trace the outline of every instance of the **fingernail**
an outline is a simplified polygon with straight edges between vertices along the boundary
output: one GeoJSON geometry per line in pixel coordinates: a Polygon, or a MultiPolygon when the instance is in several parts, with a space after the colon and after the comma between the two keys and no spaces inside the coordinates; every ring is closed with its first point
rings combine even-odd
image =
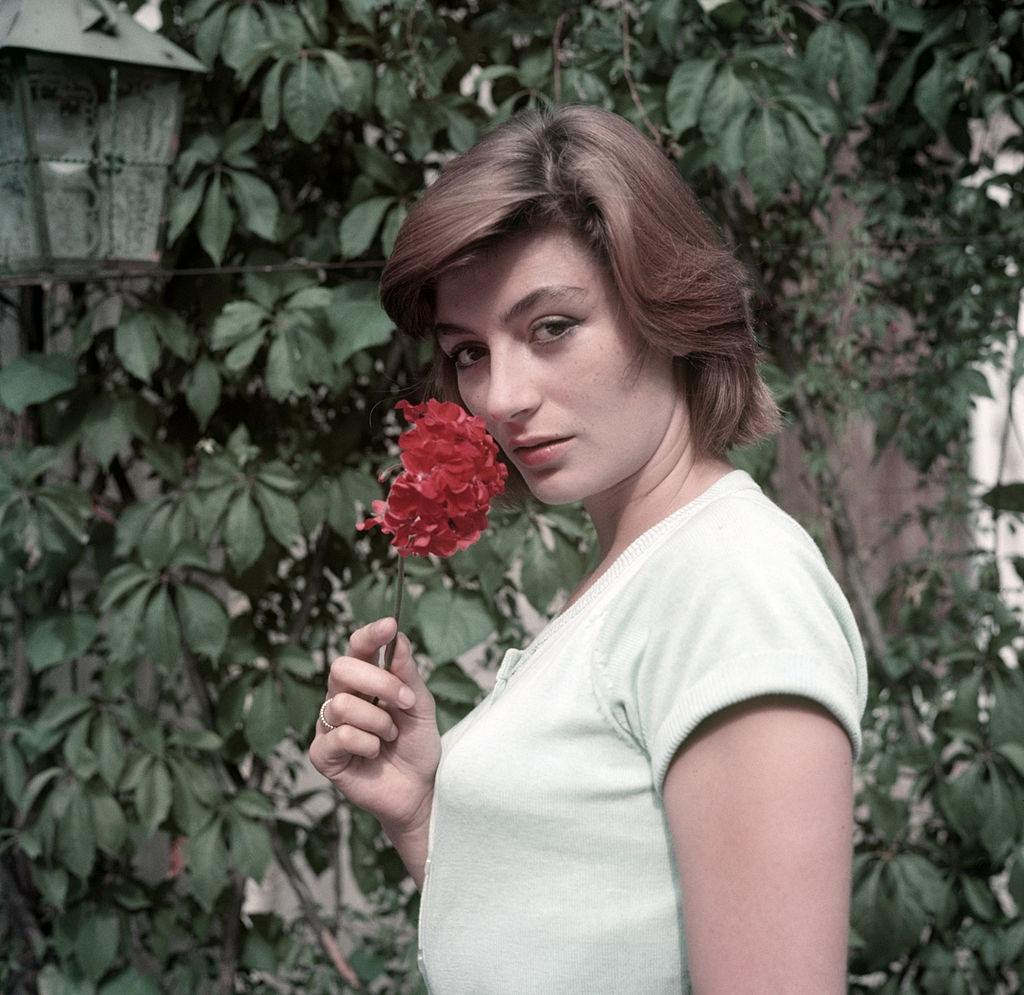
{"type": "Polygon", "coordinates": [[[393,725],[390,728],[386,737],[389,742],[395,740],[398,736],[398,731],[397,726],[393,725]]]}
{"type": "Polygon", "coordinates": [[[407,708],[415,704],[416,698],[414,693],[408,686],[403,686],[399,692],[397,698],[398,704],[402,707],[407,708]]]}

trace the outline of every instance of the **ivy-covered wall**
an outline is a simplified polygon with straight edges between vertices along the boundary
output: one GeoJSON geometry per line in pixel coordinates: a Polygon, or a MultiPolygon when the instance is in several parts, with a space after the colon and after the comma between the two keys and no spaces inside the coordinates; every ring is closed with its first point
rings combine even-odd
{"type": "MultiPolygon", "coordinates": [[[[968,415],[989,389],[980,367],[1014,342],[1024,193],[1019,175],[962,181],[1020,144],[1024,113],[1024,6],[1020,2],[675,0],[583,4],[326,0],[164,0],[162,30],[212,67],[190,86],[162,273],[39,290],[0,285],[5,319],[0,394],[6,450],[0,458],[0,771],[0,988],[15,993],[423,991],[415,967],[416,892],[374,822],[310,776],[305,756],[330,661],[352,628],[389,610],[394,563],[381,537],[353,530],[394,454],[394,400],[417,392],[426,355],[395,337],[376,300],[376,280],[406,211],[445,159],[517,109],[553,101],[588,101],[619,111],[660,142],[761,281],[756,313],[769,378],[787,415],[788,470],[782,472],[776,443],[732,454],[782,506],[794,509],[827,551],[854,607],[868,647],[872,677],[858,798],[849,990],[924,993],[1013,992],[1024,970],[1024,690],[1021,615],[1010,608],[993,555],[970,548],[971,525],[982,506],[1016,522],[1024,510],[1024,481],[980,493],[968,475],[968,415]],[[881,506],[868,529],[861,481],[836,442],[853,426],[867,426],[871,461],[896,459],[923,493],[898,513],[881,506]],[[253,887],[269,875],[293,896],[287,909],[266,906],[253,887]],[[1001,120],[1000,147],[982,150],[971,134],[1001,120]]],[[[409,562],[408,630],[447,728],[478,700],[494,663],[585,571],[593,539],[577,508],[532,507],[505,515],[479,544],[445,562],[409,562]]]]}

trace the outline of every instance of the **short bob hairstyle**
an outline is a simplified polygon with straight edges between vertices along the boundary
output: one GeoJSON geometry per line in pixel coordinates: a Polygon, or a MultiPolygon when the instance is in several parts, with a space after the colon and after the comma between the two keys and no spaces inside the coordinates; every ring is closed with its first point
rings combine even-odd
{"type": "MultiPolygon", "coordinates": [[[[400,331],[418,338],[433,335],[436,278],[472,260],[506,236],[558,226],[576,237],[610,276],[625,315],[637,335],[640,359],[650,349],[675,357],[676,374],[688,404],[694,448],[699,456],[721,459],[730,447],[754,442],[775,433],[781,424],[778,407],[757,369],[758,353],[749,312],[751,280],[700,208],[692,192],[659,149],[626,120],[613,113],[585,105],[564,105],[551,109],[520,112],[485,135],[478,143],[449,162],[411,210],[400,230],[381,278],[381,303],[400,331]]],[[[436,347],[430,388],[436,396],[461,402],[452,362],[436,347]]]]}

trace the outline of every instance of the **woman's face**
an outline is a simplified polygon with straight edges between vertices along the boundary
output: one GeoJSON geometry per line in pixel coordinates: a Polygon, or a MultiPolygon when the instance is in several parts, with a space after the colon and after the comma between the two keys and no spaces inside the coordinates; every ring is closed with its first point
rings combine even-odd
{"type": "Polygon", "coordinates": [[[689,436],[685,404],[675,380],[670,357],[650,353],[638,373],[630,366],[638,340],[627,326],[613,284],[582,245],[561,229],[512,236],[485,256],[439,277],[436,288],[436,330],[438,345],[455,364],[462,401],[471,412],[482,417],[509,460],[519,469],[535,497],[548,504],[607,499],[616,504],[641,496],[679,461],[689,436]]]}

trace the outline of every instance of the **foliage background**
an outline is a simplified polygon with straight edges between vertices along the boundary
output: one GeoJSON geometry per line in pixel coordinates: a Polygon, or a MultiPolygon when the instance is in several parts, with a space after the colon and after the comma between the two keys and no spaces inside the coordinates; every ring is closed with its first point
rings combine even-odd
{"type": "MultiPolygon", "coordinates": [[[[1019,521],[1024,483],[1011,481],[981,497],[968,474],[968,418],[974,398],[989,393],[980,365],[1007,355],[1016,378],[1024,361],[1014,337],[1023,195],[1019,175],[962,181],[1019,144],[1024,107],[1022,4],[893,0],[591,3],[197,0],[161,3],[165,32],[213,67],[190,87],[164,267],[216,270],[55,288],[47,299],[48,336],[0,372],[0,399],[17,442],[0,460],[2,795],[0,799],[0,988],[55,993],[423,991],[415,967],[416,893],[373,821],[309,778],[305,756],[328,665],[351,628],[388,611],[393,561],[379,537],[358,537],[352,526],[393,456],[393,400],[417,392],[425,355],[395,338],[375,299],[375,279],[409,205],[443,161],[514,110],[551,101],[590,101],[621,112],[658,140],[762,279],[757,321],[769,375],[799,446],[820,512],[804,523],[831,552],[869,647],[872,680],[858,802],[850,962],[850,991],[965,993],[1014,990],[1024,969],[1024,682],[1020,672],[1021,622],[994,557],[953,539],[986,508],[1019,521]],[[865,572],[881,553],[860,540],[836,440],[858,418],[874,425],[874,454],[897,451],[938,496],[892,523],[891,542],[910,527],[924,537],[880,587],[865,572]],[[298,918],[242,905],[272,866],[294,892],[298,918]],[[1006,123],[980,151],[972,126],[1006,123]]],[[[477,675],[526,635],[523,619],[551,610],[584,570],[593,542],[577,508],[510,511],[481,543],[447,562],[411,564],[408,629],[448,727],[481,696],[477,675]]],[[[774,443],[733,454],[781,505],[774,443]]],[[[6,302],[26,314],[40,299],[6,291],[6,302]]]]}

